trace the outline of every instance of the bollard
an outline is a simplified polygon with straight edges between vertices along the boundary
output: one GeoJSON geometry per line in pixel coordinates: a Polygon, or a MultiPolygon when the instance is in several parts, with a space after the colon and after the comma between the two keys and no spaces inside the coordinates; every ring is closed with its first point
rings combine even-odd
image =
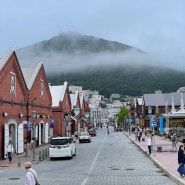
{"type": "Polygon", "coordinates": [[[49,156],[49,146],[48,148],[48,158],[49,156]]]}
{"type": "Polygon", "coordinates": [[[45,149],[45,156],[47,159],[47,149],[45,149]]]}
{"type": "Polygon", "coordinates": [[[39,161],[43,160],[42,159],[41,151],[39,151],[39,161]]]}
{"type": "Polygon", "coordinates": [[[42,157],[44,160],[44,150],[42,150],[42,157]]]}
{"type": "Polygon", "coordinates": [[[26,160],[28,163],[29,159],[29,154],[26,154],[26,160]]]}
{"type": "Polygon", "coordinates": [[[41,156],[41,160],[43,160],[43,158],[42,151],[40,151],[41,156]]]}
{"type": "Polygon", "coordinates": [[[18,167],[21,167],[21,159],[19,155],[18,156],[18,167]]]}

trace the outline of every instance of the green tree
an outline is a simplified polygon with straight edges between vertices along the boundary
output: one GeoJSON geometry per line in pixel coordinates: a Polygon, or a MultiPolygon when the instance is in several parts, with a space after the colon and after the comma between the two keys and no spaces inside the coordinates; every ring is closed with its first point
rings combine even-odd
{"type": "Polygon", "coordinates": [[[118,121],[119,122],[123,122],[125,117],[127,117],[129,113],[129,110],[124,106],[123,105],[117,115],[118,121]]]}

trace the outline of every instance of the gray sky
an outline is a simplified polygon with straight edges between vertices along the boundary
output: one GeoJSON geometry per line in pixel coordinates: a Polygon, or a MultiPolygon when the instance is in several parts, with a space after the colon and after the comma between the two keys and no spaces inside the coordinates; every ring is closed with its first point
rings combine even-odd
{"type": "Polygon", "coordinates": [[[28,46],[40,41],[49,39],[63,32],[77,32],[81,34],[90,35],[97,37],[120,42],[132,46],[150,53],[159,57],[168,65],[172,67],[176,67],[185,69],[185,65],[182,64],[185,62],[185,0],[179,0],[177,1],[171,0],[94,0],[90,1],[86,0],[34,0],[30,1],[20,0],[1,0],[0,7],[0,57],[4,54],[7,49],[11,47],[16,50],[17,49],[28,46]]]}

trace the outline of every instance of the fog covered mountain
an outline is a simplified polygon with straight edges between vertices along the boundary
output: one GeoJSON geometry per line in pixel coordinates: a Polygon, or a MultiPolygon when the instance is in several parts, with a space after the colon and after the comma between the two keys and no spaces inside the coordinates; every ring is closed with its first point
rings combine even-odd
{"type": "Polygon", "coordinates": [[[165,92],[174,92],[180,87],[184,86],[185,76],[185,72],[167,68],[169,67],[168,61],[161,63],[162,62],[149,54],[145,52],[135,48],[118,42],[110,41],[99,38],[72,33],[67,34],[63,33],[48,40],[39,42],[27,47],[20,49],[16,51],[21,67],[35,66],[41,61],[43,62],[48,80],[52,85],[61,85],[66,81],[71,85],[79,85],[83,87],[83,89],[98,90],[103,95],[108,97],[112,94],[118,93],[124,95],[126,94],[135,96],[144,94],[145,93],[153,93],[159,89],[165,92]]]}
{"type": "Polygon", "coordinates": [[[48,40],[39,42],[27,47],[19,49],[16,52],[21,65],[24,67],[36,65],[38,62],[43,61],[46,73],[64,73],[74,71],[80,71],[89,68],[110,67],[128,64],[135,65],[139,65],[151,63],[151,57],[149,60],[149,55],[142,51],[133,47],[118,42],[105,40],[91,36],[82,35],[75,33],[63,33],[48,40]]]}

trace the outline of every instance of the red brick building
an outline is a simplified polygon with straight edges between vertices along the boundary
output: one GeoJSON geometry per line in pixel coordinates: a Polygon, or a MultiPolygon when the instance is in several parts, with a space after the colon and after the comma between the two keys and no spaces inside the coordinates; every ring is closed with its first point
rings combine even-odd
{"type": "Polygon", "coordinates": [[[0,131],[0,158],[6,158],[6,148],[8,141],[11,141],[14,147],[14,152],[17,154],[24,152],[24,145],[26,142],[35,143],[35,147],[48,143],[50,137],[55,137],[59,135],[66,136],[72,135],[76,131],[80,132],[84,125],[87,126],[85,120],[86,122],[86,112],[88,112],[88,103],[84,99],[83,94],[81,95],[77,92],[74,94],[70,94],[67,82],[64,82],[64,85],[60,86],[49,86],[47,80],[43,64],[39,63],[36,67],[29,67],[21,68],[15,52],[13,49],[9,49],[1,59],[0,57],[0,131]],[[76,114],[76,109],[80,110],[78,114],[76,114]],[[34,112],[37,117],[32,117],[34,112]]]}
{"type": "Polygon", "coordinates": [[[14,148],[14,152],[18,154],[24,152],[24,144],[26,140],[31,141],[33,136],[32,130],[28,131],[28,125],[35,126],[36,145],[40,146],[43,143],[48,143],[48,136],[49,132],[48,129],[48,125],[49,116],[51,116],[51,103],[52,101],[43,65],[42,63],[38,64],[35,68],[26,68],[22,70],[19,64],[15,51],[10,48],[0,60],[0,114],[0,158],[6,158],[6,146],[9,140],[12,141],[14,148]],[[37,118],[33,120],[32,115],[33,110],[37,112],[37,118]]]}
{"type": "Polygon", "coordinates": [[[67,82],[64,82],[64,85],[54,86],[50,86],[50,90],[52,97],[53,100],[52,105],[52,117],[54,121],[53,135],[52,135],[53,137],[60,136],[70,136],[71,134],[71,126],[70,128],[71,123],[70,118],[71,120],[71,101],[69,92],[69,88],[67,82]]]}

